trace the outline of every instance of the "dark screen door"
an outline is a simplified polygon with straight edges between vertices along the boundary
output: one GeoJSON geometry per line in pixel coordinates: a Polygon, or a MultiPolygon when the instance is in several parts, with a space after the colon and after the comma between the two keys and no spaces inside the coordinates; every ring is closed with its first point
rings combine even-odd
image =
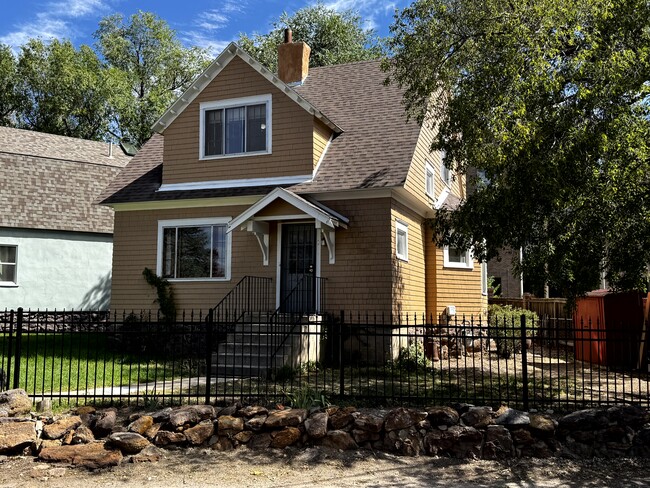
{"type": "Polygon", "coordinates": [[[315,245],[316,235],[314,223],[309,224],[286,224],[282,226],[281,275],[280,285],[281,309],[285,312],[303,313],[315,311],[315,279],[316,249],[315,245]]]}

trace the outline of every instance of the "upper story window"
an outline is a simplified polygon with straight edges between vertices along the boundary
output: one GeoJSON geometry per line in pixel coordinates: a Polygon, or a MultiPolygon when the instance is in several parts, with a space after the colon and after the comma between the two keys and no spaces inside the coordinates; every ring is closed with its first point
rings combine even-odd
{"type": "Polygon", "coordinates": [[[214,218],[212,219],[194,219],[159,221],[157,274],[166,278],[173,279],[205,280],[210,279],[228,280],[230,276],[231,235],[226,232],[229,218],[214,218]]]}
{"type": "Polygon", "coordinates": [[[452,181],[452,171],[446,166],[444,161],[447,154],[443,151],[441,154],[440,176],[445,185],[450,186],[452,181]]]}
{"type": "Polygon", "coordinates": [[[473,259],[470,250],[463,250],[455,247],[445,246],[443,250],[444,258],[444,267],[458,268],[469,269],[473,269],[473,259]]]}
{"type": "Polygon", "coordinates": [[[271,152],[271,95],[266,95],[212,102],[205,102],[200,104],[200,155],[201,159],[237,156],[255,154],[267,154],[271,152]]]}
{"type": "Polygon", "coordinates": [[[17,246],[9,245],[0,245],[0,286],[15,286],[17,283],[16,279],[17,263],[17,246]]]}
{"type": "Polygon", "coordinates": [[[429,197],[434,198],[435,190],[435,181],[434,176],[435,174],[433,166],[427,161],[425,168],[425,192],[429,197]]]}

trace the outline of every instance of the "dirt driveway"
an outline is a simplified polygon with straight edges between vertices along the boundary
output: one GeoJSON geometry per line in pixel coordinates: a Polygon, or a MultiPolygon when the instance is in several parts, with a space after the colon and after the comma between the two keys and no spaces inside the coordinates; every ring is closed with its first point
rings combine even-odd
{"type": "Polygon", "coordinates": [[[562,459],[544,460],[517,460],[506,463],[487,461],[462,461],[426,457],[412,458],[400,457],[365,450],[341,452],[323,448],[312,448],[304,450],[256,451],[241,449],[226,453],[217,452],[206,449],[188,449],[165,452],[165,459],[153,464],[133,464],[127,463],[110,470],[90,471],[35,462],[32,457],[12,458],[0,458],[0,487],[61,487],[162,487],[166,488],[215,486],[222,487],[394,487],[504,487],[508,488],[551,487],[650,487],[650,460],[599,460],[575,461],[562,459]]]}

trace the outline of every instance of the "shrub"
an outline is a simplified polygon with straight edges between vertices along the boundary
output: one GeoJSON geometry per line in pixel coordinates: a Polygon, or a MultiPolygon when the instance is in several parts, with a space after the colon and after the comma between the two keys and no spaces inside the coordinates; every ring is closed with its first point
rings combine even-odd
{"type": "Polygon", "coordinates": [[[401,348],[398,358],[393,363],[394,368],[408,372],[425,371],[432,368],[432,361],[426,357],[424,345],[422,341],[414,341],[407,347],[401,348]]]}
{"type": "Polygon", "coordinates": [[[526,337],[532,337],[539,319],[536,313],[532,311],[520,308],[510,306],[490,305],[488,311],[489,335],[495,341],[497,348],[497,352],[501,357],[508,358],[514,353],[521,352],[522,339],[521,334],[521,316],[524,315],[526,322],[526,337]]]}

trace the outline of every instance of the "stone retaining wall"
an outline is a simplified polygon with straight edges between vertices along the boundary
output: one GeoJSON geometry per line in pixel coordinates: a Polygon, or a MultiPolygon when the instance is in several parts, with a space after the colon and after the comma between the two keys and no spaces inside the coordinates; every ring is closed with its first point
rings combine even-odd
{"type": "Polygon", "coordinates": [[[155,412],[128,413],[111,408],[99,410],[89,406],[80,407],[73,413],[53,417],[30,412],[31,402],[23,390],[13,390],[0,394],[0,455],[27,454],[37,456],[41,461],[58,462],[94,468],[116,465],[125,460],[133,462],[155,461],[161,458],[161,448],[199,446],[221,451],[239,448],[264,449],[320,445],[341,450],[367,448],[411,456],[424,455],[466,458],[501,459],[516,457],[650,457],[650,414],[634,406],[617,406],[606,409],[589,409],[556,418],[548,414],[523,412],[504,407],[495,412],[489,407],[466,405],[429,407],[421,409],[359,410],[353,407],[320,409],[274,408],[234,405],[224,408],[207,405],[197,405],[163,409],[155,412]]]}

